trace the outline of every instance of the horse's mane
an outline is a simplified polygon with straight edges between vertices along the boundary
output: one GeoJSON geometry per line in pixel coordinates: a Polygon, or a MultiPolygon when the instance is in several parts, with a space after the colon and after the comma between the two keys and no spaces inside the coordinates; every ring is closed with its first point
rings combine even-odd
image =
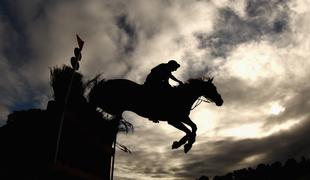
{"type": "Polygon", "coordinates": [[[175,86],[175,88],[182,88],[194,85],[201,85],[201,84],[206,82],[204,78],[191,78],[186,81],[185,82],[185,83],[178,86],[175,86]]]}
{"type": "Polygon", "coordinates": [[[193,78],[189,79],[185,82],[188,84],[199,83],[204,82],[206,81],[202,78],[193,78]]]}

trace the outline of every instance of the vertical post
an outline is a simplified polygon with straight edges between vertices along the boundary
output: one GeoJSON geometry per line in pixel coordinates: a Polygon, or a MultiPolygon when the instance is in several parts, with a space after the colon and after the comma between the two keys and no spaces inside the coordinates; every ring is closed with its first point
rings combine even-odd
{"type": "Polygon", "coordinates": [[[113,148],[112,160],[111,169],[111,175],[110,180],[113,180],[114,176],[114,168],[115,160],[116,148],[116,144],[118,131],[119,123],[121,119],[120,117],[116,117],[116,121],[117,121],[115,129],[116,129],[114,139],[112,148],[113,148]]]}
{"type": "Polygon", "coordinates": [[[71,91],[74,75],[76,70],[78,70],[79,66],[78,60],[79,62],[82,58],[81,53],[84,43],[84,41],[77,35],[76,34],[77,41],[79,48],[75,48],[74,51],[74,53],[75,57],[72,57],[71,60],[71,64],[74,70],[71,78],[70,81],[65,99],[63,111],[61,117],[59,129],[57,139],[56,150],[55,148],[54,164],[56,164],[57,163],[59,150],[61,137],[62,132],[63,128],[63,124],[65,116],[65,112],[67,107],[67,105],[71,91]]]}
{"type": "Polygon", "coordinates": [[[67,105],[69,97],[71,90],[73,80],[75,72],[76,71],[74,71],[70,80],[70,81],[68,89],[65,100],[64,104],[64,108],[62,109],[62,113],[60,122],[58,134],[57,138],[56,151],[55,149],[54,164],[56,164],[57,163],[59,151],[61,136],[63,128],[63,124],[65,116],[66,110],[67,105]]]}
{"type": "Polygon", "coordinates": [[[114,164],[115,160],[116,146],[116,136],[118,135],[116,135],[114,140],[112,148],[113,148],[112,160],[111,167],[111,172],[110,177],[111,175],[110,180],[113,180],[114,176],[114,164]]]}

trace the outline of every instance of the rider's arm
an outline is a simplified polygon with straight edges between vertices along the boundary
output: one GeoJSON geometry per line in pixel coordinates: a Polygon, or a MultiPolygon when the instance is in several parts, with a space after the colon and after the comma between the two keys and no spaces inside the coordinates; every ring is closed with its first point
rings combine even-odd
{"type": "Polygon", "coordinates": [[[179,80],[171,74],[170,77],[171,79],[179,83],[179,84],[183,84],[183,82],[179,80]]]}

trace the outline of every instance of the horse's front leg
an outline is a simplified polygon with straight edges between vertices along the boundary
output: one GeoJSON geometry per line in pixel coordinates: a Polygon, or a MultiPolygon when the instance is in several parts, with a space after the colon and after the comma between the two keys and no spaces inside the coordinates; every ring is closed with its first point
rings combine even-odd
{"type": "Polygon", "coordinates": [[[180,130],[184,131],[186,134],[186,135],[182,137],[179,141],[174,141],[172,147],[172,149],[180,148],[179,147],[187,142],[192,133],[184,124],[179,121],[168,121],[168,125],[169,124],[180,130]]]}
{"type": "Polygon", "coordinates": [[[192,130],[193,133],[196,133],[197,129],[197,127],[195,123],[187,116],[187,117],[182,120],[181,122],[182,122],[190,126],[192,130]]]}
{"type": "Polygon", "coordinates": [[[183,136],[179,141],[174,141],[172,145],[172,149],[177,149],[178,148],[187,142],[189,138],[189,135],[187,135],[183,136]]]}

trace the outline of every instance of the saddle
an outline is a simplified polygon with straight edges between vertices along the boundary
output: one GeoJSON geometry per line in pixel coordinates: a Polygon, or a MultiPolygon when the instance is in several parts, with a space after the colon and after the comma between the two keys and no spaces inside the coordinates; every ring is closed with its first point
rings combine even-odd
{"type": "MultiPolygon", "coordinates": [[[[173,90],[174,88],[169,85],[167,86],[156,86],[144,85],[146,91],[148,95],[147,95],[151,102],[156,106],[162,106],[163,102],[165,105],[169,100],[173,94],[173,90]]],[[[159,121],[157,117],[156,117],[159,112],[152,112],[151,114],[150,112],[150,117],[148,118],[149,120],[154,122],[155,123],[159,123],[159,121]],[[153,113],[155,114],[152,114],[153,113]]],[[[151,108],[154,109],[158,109],[156,108],[151,108]]]]}

